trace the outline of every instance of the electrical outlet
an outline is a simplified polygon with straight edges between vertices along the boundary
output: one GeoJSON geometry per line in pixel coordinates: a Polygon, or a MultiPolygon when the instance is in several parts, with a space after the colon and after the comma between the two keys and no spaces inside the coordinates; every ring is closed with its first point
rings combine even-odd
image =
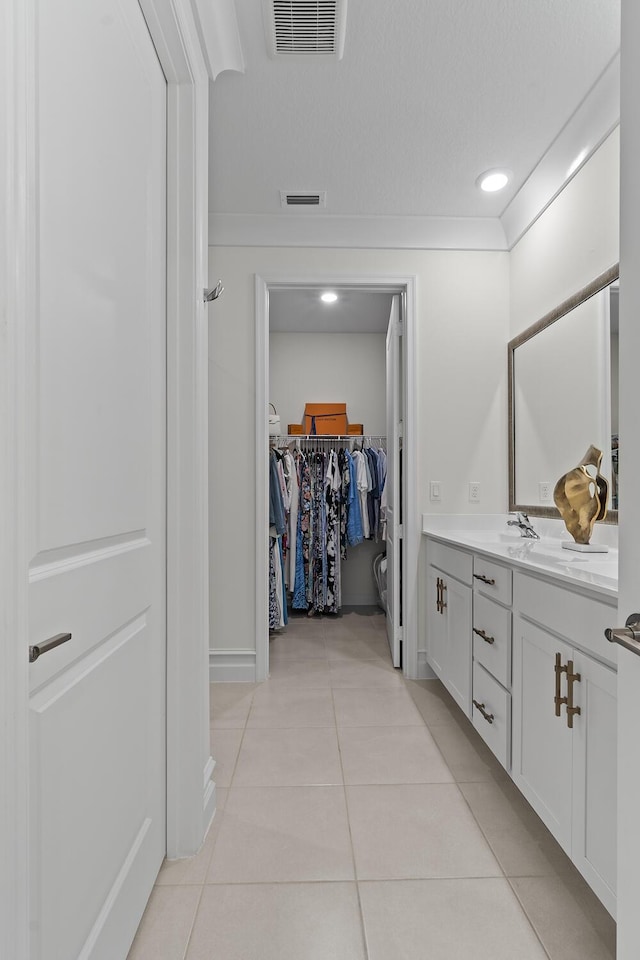
{"type": "Polygon", "coordinates": [[[540,502],[547,502],[551,501],[552,497],[551,490],[552,486],[551,482],[547,481],[539,482],[539,498],[540,502]]]}
{"type": "Polygon", "coordinates": [[[480,502],[480,483],[476,481],[471,481],[469,484],[469,502],[476,503],[480,502]]]}
{"type": "Polygon", "coordinates": [[[430,483],[430,501],[441,501],[441,485],[440,481],[436,481],[432,480],[430,483]]]}

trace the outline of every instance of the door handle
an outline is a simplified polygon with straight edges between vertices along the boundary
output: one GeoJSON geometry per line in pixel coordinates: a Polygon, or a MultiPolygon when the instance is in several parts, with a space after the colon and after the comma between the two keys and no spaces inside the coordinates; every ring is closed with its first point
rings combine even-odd
{"type": "Polygon", "coordinates": [[[607,628],[605,631],[605,636],[608,641],[613,643],[617,643],[634,653],[640,655],[640,613],[632,613],[627,619],[624,628],[607,628]]]}
{"type": "Polygon", "coordinates": [[[482,629],[477,628],[473,628],[473,633],[477,635],[483,639],[486,643],[491,644],[495,644],[495,638],[489,635],[482,629]]]}
{"type": "Polygon", "coordinates": [[[567,695],[566,706],[567,726],[573,729],[573,716],[582,714],[580,706],[574,706],[573,695],[573,683],[581,681],[581,673],[574,673],[573,668],[574,665],[572,660],[568,660],[566,669],[567,675],[567,695]]]}
{"type": "Polygon", "coordinates": [[[555,708],[555,716],[560,718],[562,704],[567,704],[567,697],[561,697],[561,675],[564,671],[566,674],[568,669],[567,665],[562,665],[560,652],[555,654],[555,694],[554,698],[555,708]]]}
{"type": "Polygon", "coordinates": [[[48,639],[37,645],[29,646],[29,662],[33,664],[41,655],[70,640],[72,637],[72,633],[60,633],[48,639]]]}

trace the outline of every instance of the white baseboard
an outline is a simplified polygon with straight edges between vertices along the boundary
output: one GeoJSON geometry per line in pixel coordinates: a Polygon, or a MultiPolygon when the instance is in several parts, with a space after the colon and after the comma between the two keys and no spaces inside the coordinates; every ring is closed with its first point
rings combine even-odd
{"type": "Polygon", "coordinates": [[[222,650],[211,649],[209,653],[209,664],[210,682],[256,682],[256,650],[222,650]]]}
{"type": "Polygon", "coordinates": [[[426,651],[418,651],[418,679],[437,679],[436,674],[430,666],[427,660],[427,655],[426,651]]]}

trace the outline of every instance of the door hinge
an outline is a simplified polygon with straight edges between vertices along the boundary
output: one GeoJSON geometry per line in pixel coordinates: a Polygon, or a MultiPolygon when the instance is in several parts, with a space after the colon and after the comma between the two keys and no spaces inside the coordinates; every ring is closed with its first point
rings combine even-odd
{"type": "Polygon", "coordinates": [[[405,327],[404,320],[400,319],[397,322],[397,335],[399,336],[403,336],[404,334],[405,327]]]}
{"type": "Polygon", "coordinates": [[[399,421],[398,426],[398,433],[397,431],[398,438],[403,438],[403,428],[404,426],[403,421],[399,421]]]}
{"type": "Polygon", "coordinates": [[[404,531],[403,530],[403,524],[399,524],[396,529],[396,535],[398,540],[402,540],[404,531]]]}

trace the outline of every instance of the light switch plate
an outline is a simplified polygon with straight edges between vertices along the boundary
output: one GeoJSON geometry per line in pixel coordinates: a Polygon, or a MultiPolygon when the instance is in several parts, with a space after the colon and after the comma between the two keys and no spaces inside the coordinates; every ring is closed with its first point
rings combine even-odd
{"type": "Polygon", "coordinates": [[[430,501],[441,501],[441,485],[440,481],[431,480],[430,483],[430,501]]]}

